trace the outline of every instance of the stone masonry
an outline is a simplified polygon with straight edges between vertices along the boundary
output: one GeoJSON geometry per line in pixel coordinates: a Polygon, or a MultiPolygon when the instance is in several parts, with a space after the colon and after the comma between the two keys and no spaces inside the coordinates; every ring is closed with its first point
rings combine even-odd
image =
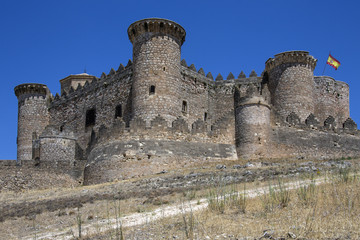
{"type": "Polygon", "coordinates": [[[164,170],[200,164],[205,161],[246,159],[293,158],[334,158],[360,155],[360,137],[356,123],[349,117],[349,86],[330,77],[313,75],[317,60],[305,51],[291,51],[278,54],[266,61],[264,72],[259,76],[253,70],[248,77],[242,72],[236,77],[231,73],[225,78],[219,74],[214,80],[213,75],[186,63],[181,57],[181,46],[185,41],[186,33],[183,27],[171,20],[151,18],[134,22],[128,29],[128,36],[133,45],[133,58],[126,65],[120,64],[117,70],[112,68],[108,74],[102,73],[100,78],[86,74],[71,75],[61,80],[61,92],[53,96],[45,85],[32,83],[16,86],[15,92],[19,102],[18,115],[17,162],[25,167],[31,163],[67,173],[72,176],[83,175],[84,184],[92,184],[153,174],[164,170]]]}

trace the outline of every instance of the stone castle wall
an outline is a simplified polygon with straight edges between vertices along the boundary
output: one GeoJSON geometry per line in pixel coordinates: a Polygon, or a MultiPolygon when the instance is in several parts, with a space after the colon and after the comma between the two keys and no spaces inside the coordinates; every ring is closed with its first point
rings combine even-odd
{"type": "Polygon", "coordinates": [[[278,54],[266,62],[264,71],[259,77],[253,70],[247,78],[242,71],[237,78],[231,73],[224,79],[220,74],[214,79],[211,73],[206,74],[201,67],[198,71],[192,63],[189,67],[185,60],[181,60],[181,46],[185,40],[185,31],[179,24],[163,19],[145,19],[131,24],[127,32],[133,45],[133,59],[125,67],[121,64],[117,70],[111,69],[108,74],[103,73],[99,79],[86,74],[72,75],[61,80],[61,95],[52,96],[44,84],[21,84],[14,89],[19,101],[18,160],[34,159],[38,165],[60,169],[71,175],[84,169],[84,183],[89,184],[141,176],[205,161],[224,160],[295,157],[311,158],[318,157],[327,158],[343,156],[347,152],[352,156],[359,154],[360,137],[355,123],[349,117],[349,85],[327,77],[314,77],[313,73],[317,60],[304,51],[291,51],[278,54]]]}
{"type": "Polygon", "coordinates": [[[337,81],[330,77],[322,76],[320,77],[314,77],[315,87],[315,109],[314,114],[320,122],[324,122],[329,116],[334,116],[337,126],[341,128],[346,119],[350,117],[349,110],[349,85],[343,82],[337,81]]]}
{"type": "Polygon", "coordinates": [[[86,83],[84,86],[72,92],[55,97],[54,101],[52,102],[49,110],[50,114],[50,124],[60,129],[65,129],[70,132],[73,132],[76,139],[81,148],[85,150],[90,140],[92,130],[98,130],[101,125],[111,126],[116,116],[117,107],[121,109],[121,115],[125,122],[129,123],[132,114],[131,107],[131,78],[132,72],[131,63],[125,68],[121,65],[118,71],[110,71],[109,75],[103,74],[102,78],[95,80],[90,84],[86,83]],[[87,110],[95,109],[95,118],[93,123],[86,125],[87,110]]]}

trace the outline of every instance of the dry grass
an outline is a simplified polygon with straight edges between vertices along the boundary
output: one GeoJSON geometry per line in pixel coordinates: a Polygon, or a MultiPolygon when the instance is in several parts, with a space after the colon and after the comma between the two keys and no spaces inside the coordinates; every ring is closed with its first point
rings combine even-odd
{"type": "MultiPolygon", "coordinates": [[[[286,237],[289,231],[299,237],[310,239],[333,238],[338,237],[356,239],[360,238],[358,227],[360,215],[360,182],[358,178],[351,177],[348,170],[341,170],[340,173],[326,175],[326,183],[319,186],[311,185],[294,190],[285,190],[284,185],[285,181],[291,181],[295,179],[284,179],[280,181],[268,182],[257,181],[250,183],[227,186],[219,185],[209,189],[176,193],[166,196],[134,198],[123,200],[117,200],[114,194],[114,200],[97,200],[83,204],[80,209],[70,208],[59,210],[55,212],[45,212],[37,215],[33,218],[23,217],[3,222],[0,226],[4,239],[16,239],[33,234],[35,240],[38,233],[64,229],[81,224],[97,223],[136,212],[147,212],[156,208],[160,205],[174,204],[202,198],[208,198],[209,207],[205,211],[186,213],[173,217],[131,228],[120,229],[120,222],[118,228],[96,237],[83,235],[85,239],[117,239],[122,231],[125,239],[171,239],[176,236],[180,239],[215,239],[223,234],[240,238],[248,236],[252,239],[263,236],[263,230],[274,230],[273,237],[286,237]],[[254,199],[249,199],[243,194],[245,190],[252,188],[265,186],[270,192],[254,199]],[[281,187],[280,191],[274,191],[281,187]]],[[[123,182],[119,182],[84,187],[26,191],[21,193],[1,193],[0,201],[5,202],[9,201],[16,202],[20,200],[35,201],[63,196],[81,195],[91,191],[98,192],[105,191],[113,194],[120,190],[123,182]]],[[[310,179],[310,176],[300,178],[310,179]]],[[[73,234],[78,237],[78,232],[73,234]]]]}
{"type": "Polygon", "coordinates": [[[180,216],[169,218],[143,226],[137,230],[129,228],[124,230],[126,238],[131,239],[141,236],[141,232],[150,232],[155,239],[178,237],[180,239],[224,239],[249,237],[249,239],[259,238],[264,235],[264,231],[276,238],[281,237],[288,238],[293,237],[309,239],[360,239],[360,233],[359,225],[360,219],[360,181],[358,177],[351,176],[348,170],[343,170],[335,175],[329,175],[325,183],[320,185],[311,184],[295,190],[286,190],[281,182],[272,183],[272,189],[277,187],[278,191],[273,191],[252,199],[246,199],[245,207],[241,196],[234,198],[228,197],[224,200],[225,195],[232,192],[225,188],[213,190],[209,193],[213,200],[209,200],[209,207],[204,211],[187,213],[180,216]]]}

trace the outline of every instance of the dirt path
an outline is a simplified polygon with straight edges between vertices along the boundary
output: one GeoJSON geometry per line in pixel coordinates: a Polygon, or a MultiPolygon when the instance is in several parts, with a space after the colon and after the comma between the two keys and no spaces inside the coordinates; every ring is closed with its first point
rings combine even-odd
{"type": "MultiPolygon", "coordinates": [[[[103,220],[89,224],[84,224],[81,226],[83,236],[103,233],[112,229],[116,229],[122,224],[123,227],[131,227],[148,223],[167,217],[187,213],[191,211],[195,212],[204,209],[208,206],[208,199],[202,198],[204,199],[188,201],[180,204],[164,206],[158,208],[152,211],[143,213],[135,213],[116,219],[109,219],[103,220]]],[[[45,233],[40,233],[36,235],[36,239],[74,239],[75,236],[78,236],[78,226],[74,226],[64,230],[45,233]]],[[[269,193],[269,187],[260,187],[247,190],[245,192],[247,198],[254,198],[261,195],[269,193]]],[[[298,188],[301,186],[308,185],[312,182],[309,180],[304,181],[295,181],[284,184],[284,187],[289,190],[298,188]]],[[[313,182],[317,185],[324,182],[324,178],[320,178],[313,182]]],[[[35,235],[24,237],[23,239],[33,240],[35,235]]]]}

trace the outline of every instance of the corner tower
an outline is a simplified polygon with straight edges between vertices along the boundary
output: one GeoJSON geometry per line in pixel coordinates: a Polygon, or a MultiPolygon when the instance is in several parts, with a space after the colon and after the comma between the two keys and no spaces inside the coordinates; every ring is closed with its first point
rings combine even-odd
{"type": "Polygon", "coordinates": [[[164,19],[152,18],[145,19],[135,22],[129,26],[128,31],[129,38],[133,45],[133,74],[132,97],[132,104],[133,118],[139,117],[145,120],[148,125],[152,119],[160,114],[169,124],[182,114],[181,113],[182,107],[180,87],[180,81],[181,77],[180,70],[181,47],[185,40],[186,31],[180,25],[172,21],[164,19]]]}
{"type": "Polygon", "coordinates": [[[314,113],[314,78],[313,73],[317,60],[305,51],[290,51],[277,54],[275,58],[271,58],[266,61],[266,68],[269,78],[269,88],[271,95],[271,101],[276,112],[284,119],[292,112],[298,115],[303,122],[311,113],[314,113]]]}
{"type": "Polygon", "coordinates": [[[49,118],[48,105],[51,94],[47,86],[42,84],[29,83],[27,84],[23,84],[16,86],[14,90],[16,95],[18,99],[18,124],[17,147],[17,161],[26,160],[32,160],[32,146],[33,140],[37,139],[42,132],[49,123],[49,118]]]}

